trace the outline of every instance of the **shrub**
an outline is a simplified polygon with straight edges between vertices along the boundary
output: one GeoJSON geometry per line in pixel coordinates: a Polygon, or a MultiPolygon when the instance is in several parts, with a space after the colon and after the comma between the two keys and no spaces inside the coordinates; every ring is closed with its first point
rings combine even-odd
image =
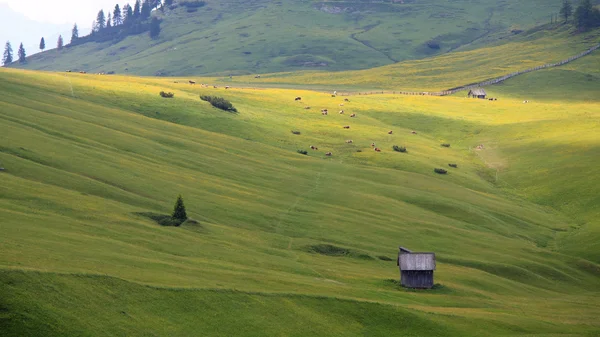
{"type": "Polygon", "coordinates": [[[297,152],[301,154],[306,155],[308,154],[308,151],[304,150],[297,150],[297,152]]]}
{"type": "Polygon", "coordinates": [[[295,135],[300,135],[301,133],[302,132],[295,130],[290,131],[295,135]]]}
{"type": "Polygon", "coordinates": [[[207,4],[203,1],[184,1],[179,4],[189,9],[192,8],[199,8],[204,6],[207,4]]]}
{"type": "Polygon", "coordinates": [[[174,226],[176,227],[181,225],[184,221],[183,221],[179,219],[175,219],[169,215],[153,213],[151,212],[140,212],[138,213],[133,213],[135,214],[146,217],[154,221],[158,224],[162,226],[174,226]]]}
{"type": "Polygon", "coordinates": [[[440,168],[435,168],[434,171],[435,173],[442,174],[446,174],[447,172],[447,170],[440,168]]]}
{"type": "Polygon", "coordinates": [[[383,261],[392,261],[395,260],[391,258],[386,256],[377,256],[377,258],[383,261]]]}
{"type": "Polygon", "coordinates": [[[444,143],[440,145],[443,147],[445,147],[449,148],[450,146],[450,144],[448,143],[444,143]]]}
{"type": "Polygon", "coordinates": [[[213,106],[222,110],[234,112],[237,112],[237,109],[233,106],[231,102],[221,97],[213,96],[201,95],[203,96],[200,96],[201,99],[208,102],[213,106]]]}
{"type": "Polygon", "coordinates": [[[439,50],[441,47],[439,42],[434,40],[429,40],[431,41],[426,42],[427,47],[428,47],[435,50],[439,50]]]}
{"type": "Polygon", "coordinates": [[[400,146],[394,145],[393,148],[394,151],[400,152],[404,153],[408,151],[407,150],[406,147],[402,146],[400,146]]]}
{"type": "Polygon", "coordinates": [[[457,164],[449,163],[449,165],[448,163],[449,167],[457,168],[457,164]]]}
{"type": "Polygon", "coordinates": [[[166,98],[170,98],[174,97],[174,93],[170,92],[167,92],[161,91],[160,94],[161,97],[166,98]]]}

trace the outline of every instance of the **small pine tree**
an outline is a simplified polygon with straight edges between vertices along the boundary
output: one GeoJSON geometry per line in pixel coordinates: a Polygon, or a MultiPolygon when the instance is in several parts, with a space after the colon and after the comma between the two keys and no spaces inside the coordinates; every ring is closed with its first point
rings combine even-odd
{"type": "Polygon", "coordinates": [[[78,28],[76,23],[75,23],[72,30],[71,42],[69,43],[73,44],[79,37],[78,28]]]}
{"type": "Polygon", "coordinates": [[[7,41],[5,46],[5,50],[4,52],[2,61],[4,66],[6,66],[13,62],[13,52],[12,47],[9,41],[7,41]]]}
{"type": "Polygon", "coordinates": [[[19,63],[23,64],[26,63],[26,52],[24,48],[23,43],[21,43],[18,50],[18,59],[19,63]]]}
{"type": "Polygon", "coordinates": [[[133,15],[133,11],[132,7],[128,4],[125,4],[123,8],[122,19],[124,24],[127,25],[131,24],[134,18],[133,15]]]}
{"type": "Polygon", "coordinates": [[[103,30],[106,26],[106,20],[105,15],[103,10],[100,10],[97,15],[96,22],[96,27],[97,31],[99,31],[103,30]]]}
{"type": "Polygon", "coordinates": [[[172,216],[173,219],[179,220],[182,222],[186,220],[187,220],[187,216],[185,207],[182,196],[180,195],[179,195],[175,204],[174,209],[172,216]]]}
{"type": "Polygon", "coordinates": [[[112,26],[112,17],[110,11],[107,17],[106,24],[106,28],[111,28],[112,26]]]}
{"type": "Polygon", "coordinates": [[[138,19],[140,16],[141,9],[141,5],[140,0],[136,0],[133,11],[133,18],[138,19]]]}
{"type": "Polygon", "coordinates": [[[116,4],[114,9],[113,12],[113,26],[117,26],[122,24],[122,17],[121,10],[119,6],[119,4],[116,4]]]}
{"type": "Polygon", "coordinates": [[[62,35],[59,35],[57,43],[57,48],[58,50],[62,50],[64,45],[64,41],[63,40],[62,35]]]}
{"type": "Polygon", "coordinates": [[[39,48],[42,52],[45,48],[45,40],[43,36],[40,41],[39,48]]]}
{"type": "Polygon", "coordinates": [[[141,5],[140,16],[141,20],[145,20],[149,18],[151,14],[151,5],[149,1],[150,0],[144,0],[142,6],[141,5]]]}
{"type": "Polygon", "coordinates": [[[159,35],[161,30],[160,25],[160,21],[157,17],[153,17],[151,21],[149,34],[152,39],[156,39],[159,35]]]}
{"type": "Polygon", "coordinates": [[[560,13],[564,18],[565,23],[568,22],[569,17],[573,14],[573,8],[570,1],[568,0],[564,0],[563,3],[563,4],[560,10],[560,13]]]}

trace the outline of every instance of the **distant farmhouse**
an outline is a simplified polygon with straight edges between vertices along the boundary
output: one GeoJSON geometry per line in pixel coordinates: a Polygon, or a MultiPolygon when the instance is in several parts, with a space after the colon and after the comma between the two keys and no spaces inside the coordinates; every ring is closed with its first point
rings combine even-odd
{"type": "Polygon", "coordinates": [[[475,88],[477,89],[471,89],[468,93],[468,97],[475,98],[485,99],[487,95],[484,89],[480,88],[475,88]]]}
{"type": "Polygon", "coordinates": [[[413,252],[403,247],[399,247],[397,262],[400,271],[401,279],[401,285],[408,288],[432,288],[434,284],[434,279],[433,275],[436,268],[435,253],[427,252],[413,252]]]}

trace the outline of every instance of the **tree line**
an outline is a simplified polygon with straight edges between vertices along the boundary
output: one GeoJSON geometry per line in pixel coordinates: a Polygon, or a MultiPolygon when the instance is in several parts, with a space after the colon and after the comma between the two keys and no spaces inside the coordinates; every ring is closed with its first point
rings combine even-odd
{"type": "MultiPolygon", "coordinates": [[[[72,46],[92,41],[99,42],[122,39],[128,36],[148,32],[151,38],[157,39],[161,31],[160,24],[161,20],[156,17],[151,17],[152,10],[156,9],[164,11],[165,6],[171,6],[175,0],[136,0],[133,6],[128,3],[121,8],[117,3],[112,11],[108,11],[108,16],[101,8],[92,24],[92,29],[89,35],[83,37],[79,36],[79,30],[76,22],[72,29],[70,43],[66,46],[72,46]]],[[[7,41],[5,47],[2,60],[3,65],[6,66],[15,61],[12,47],[10,41],[7,41]]],[[[18,50],[18,61],[22,64],[26,63],[26,52],[22,43],[21,43],[18,50]]],[[[56,47],[57,50],[62,50],[65,46],[63,37],[59,34],[56,47]]],[[[43,52],[46,48],[46,42],[43,36],[39,44],[39,49],[43,52]]]]}
{"type": "Polygon", "coordinates": [[[578,31],[584,32],[600,26],[600,10],[592,4],[591,0],[582,0],[573,12],[573,6],[570,0],[564,0],[560,10],[560,14],[566,24],[572,16],[573,20],[573,23],[578,31]]]}

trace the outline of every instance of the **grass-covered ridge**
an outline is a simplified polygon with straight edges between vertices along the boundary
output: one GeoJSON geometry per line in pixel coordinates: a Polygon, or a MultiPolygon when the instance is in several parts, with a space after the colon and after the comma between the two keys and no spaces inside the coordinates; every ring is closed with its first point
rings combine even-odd
{"type": "Polygon", "coordinates": [[[353,69],[365,69],[386,65],[405,60],[420,59],[456,50],[481,46],[504,41],[520,31],[548,22],[550,15],[558,12],[562,0],[533,0],[525,2],[516,0],[445,1],[435,0],[406,1],[399,3],[388,1],[301,1],[284,0],[275,2],[263,0],[248,1],[235,0],[231,1],[206,1],[207,5],[190,13],[185,6],[153,14],[163,19],[159,39],[153,40],[146,34],[131,36],[117,43],[111,41],[88,43],[59,51],[53,50],[31,56],[25,66],[30,69],[63,71],[69,69],[126,74],[172,76],[207,74],[251,74],[312,69],[334,71],[353,69]]]}
{"type": "Polygon", "coordinates": [[[252,334],[325,335],[386,335],[403,332],[419,336],[475,336],[555,334],[594,335],[598,330],[599,224],[597,220],[597,122],[600,112],[596,101],[589,101],[583,89],[571,96],[567,87],[549,100],[539,88],[527,92],[528,104],[523,104],[523,87],[557,77],[576,80],[595,67],[591,57],[565,67],[527,75],[488,90],[500,100],[493,102],[455,97],[400,97],[391,95],[351,97],[349,102],[317,92],[277,89],[258,90],[207,88],[162,79],[0,70],[0,165],[7,170],[0,172],[0,269],[0,325],[8,335],[20,336],[32,331],[47,331],[47,335],[115,334],[144,335],[148,330],[160,335],[187,335],[201,327],[211,335],[252,334]],[[396,263],[375,257],[386,256],[394,259],[398,245],[439,254],[435,282],[442,286],[430,292],[404,291],[388,280],[398,278],[396,263]],[[200,223],[162,227],[138,212],[169,213],[178,194],[184,195],[188,215],[200,223]],[[199,95],[221,96],[234,104],[239,114],[225,113],[200,100],[199,95]],[[373,259],[317,254],[306,249],[310,247],[338,247],[373,259]],[[320,147],[304,156],[295,151],[312,145],[320,147]],[[435,175],[434,167],[447,167],[448,175],[435,175]],[[176,94],[170,100],[158,96],[160,90],[176,94]],[[392,147],[401,144],[409,149],[406,153],[395,152],[392,147]],[[383,152],[372,151],[373,141],[383,152]]]}

